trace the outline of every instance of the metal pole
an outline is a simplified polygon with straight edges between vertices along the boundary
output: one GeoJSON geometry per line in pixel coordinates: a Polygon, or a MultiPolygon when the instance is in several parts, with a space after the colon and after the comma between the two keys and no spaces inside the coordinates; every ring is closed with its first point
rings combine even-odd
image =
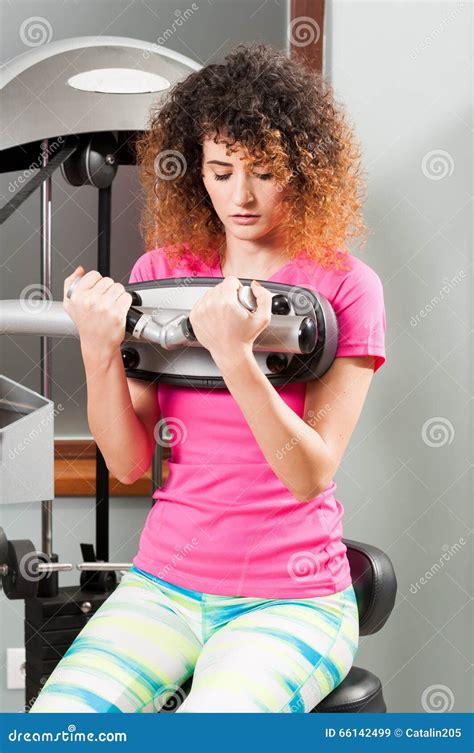
{"type": "MultiPolygon", "coordinates": [[[[51,263],[51,207],[52,179],[49,175],[41,184],[41,206],[40,227],[41,249],[41,260],[40,281],[44,300],[52,298],[51,263]]],[[[48,336],[41,336],[40,344],[41,392],[46,399],[51,399],[52,343],[52,338],[48,336]]],[[[52,500],[42,500],[42,551],[48,556],[52,556],[52,500]]],[[[48,150],[49,140],[45,139],[41,144],[42,156],[42,165],[46,166],[48,162],[48,150]]]]}
{"type": "MultiPolygon", "coordinates": [[[[96,558],[107,562],[109,558],[109,472],[102,454],[97,444],[96,449],[96,558]]],[[[105,188],[99,188],[98,213],[98,270],[102,276],[110,276],[111,213],[111,185],[105,188]]]]}

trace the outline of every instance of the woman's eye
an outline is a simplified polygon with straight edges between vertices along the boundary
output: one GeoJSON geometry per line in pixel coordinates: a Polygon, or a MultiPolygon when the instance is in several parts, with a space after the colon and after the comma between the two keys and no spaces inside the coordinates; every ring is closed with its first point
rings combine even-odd
{"type": "MultiPolygon", "coordinates": [[[[272,178],[274,176],[270,173],[265,173],[267,174],[257,174],[257,178],[258,177],[263,180],[268,180],[272,178]]],[[[227,180],[230,176],[230,174],[224,174],[220,175],[218,174],[214,174],[214,178],[217,180],[227,180]]]]}

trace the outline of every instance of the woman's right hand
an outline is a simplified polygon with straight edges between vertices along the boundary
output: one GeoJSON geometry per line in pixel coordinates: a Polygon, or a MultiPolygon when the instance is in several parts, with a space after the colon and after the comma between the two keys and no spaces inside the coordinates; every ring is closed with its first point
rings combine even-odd
{"type": "Polygon", "coordinates": [[[82,350],[93,355],[107,355],[118,349],[125,336],[126,316],[133,300],[131,294],[127,292],[122,284],[115,282],[109,277],[104,277],[96,270],[92,270],[86,273],[83,267],[79,265],[71,275],[64,280],[64,288],[63,307],[76,324],[80,337],[82,350]],[[81,278],[75,286],[70,298],[67,297],[67,291],[76,277],[81,278]]]}

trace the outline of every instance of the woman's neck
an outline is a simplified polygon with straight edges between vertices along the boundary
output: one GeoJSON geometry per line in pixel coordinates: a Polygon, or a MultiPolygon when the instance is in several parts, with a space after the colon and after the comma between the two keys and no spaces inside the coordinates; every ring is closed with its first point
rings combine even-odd
{"type": "Polygon", "coordinates": [[[255,266],[254,266],[246,272],[246,268],[241,265],[238,269],[230,268],[226,261],[223,266],[221,262],[221,270],[224,277],[233,276],[245,279],[265,279],[272,276],[285,265],[288,260],[287,258],[284,259],[280,259],[280,264],[269,265],[261,270],[255,266]]]}
{"type": "Polygon", "coordinates": [[[273,275],[289,261],[289,257],[286,251],[280,248],[272,250],[255,252],[251,254],[247,253],[241,249],[231,249],[227,248],[222,251],[220,262],[222,274],[226,277],[232,275],[244,278],[255,278],[264,279],[273,275]]]}

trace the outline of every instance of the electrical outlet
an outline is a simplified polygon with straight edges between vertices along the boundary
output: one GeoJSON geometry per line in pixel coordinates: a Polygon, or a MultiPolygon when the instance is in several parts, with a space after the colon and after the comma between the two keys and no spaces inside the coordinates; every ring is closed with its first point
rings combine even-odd
{"type": "Polygon", "coordinates": [[[7,689],[25,689],[25,667],[26,663],[25,656],[25,648],[9,648],[7,651],[7,689]]]}

